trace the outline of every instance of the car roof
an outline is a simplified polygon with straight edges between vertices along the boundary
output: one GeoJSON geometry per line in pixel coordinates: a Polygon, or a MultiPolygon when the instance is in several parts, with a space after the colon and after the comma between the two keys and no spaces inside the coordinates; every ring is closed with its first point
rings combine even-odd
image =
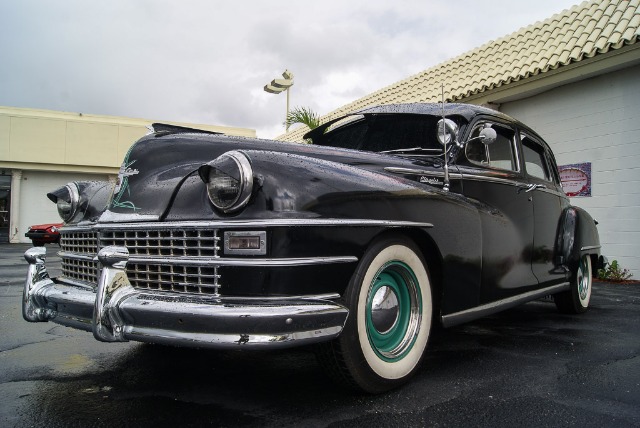
{"type": "Polygon", "coordinates": [[[512,121],[516,121],[504,113],[488,108],[471,104],[453,103],[445,103],[444,106],[440,103],[406,103],[402,104],[394,104],[380,105],[371,107],[351,113],[355,115],[360,114],[411,114],[442,115],[444,110],[444,116],[456,115],[464,117],[467,121],[480,114],[485,114],[503,118],[512,121]]]}

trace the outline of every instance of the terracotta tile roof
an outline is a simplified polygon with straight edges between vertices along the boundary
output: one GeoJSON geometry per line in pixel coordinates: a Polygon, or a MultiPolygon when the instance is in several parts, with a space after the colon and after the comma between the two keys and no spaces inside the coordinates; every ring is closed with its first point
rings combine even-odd
{"type": "MultiPolygon", "coordinates": [[[[640,0],[593,0],[584,2],[540,22],[535,23],[506,36],[486,44],[377,91],[338,109],[323,117],[323,122],[355,110],[359,110],[370,105],[415,102],[433,102],[441,100],[441,84],[445,83],[445,96],[448,101],[456,101],[564,66],[636,43],[640,37],[640,0]]],[[[300,141],[307,128],[302,126],[279,138],[288,141],[300,141]]]]}

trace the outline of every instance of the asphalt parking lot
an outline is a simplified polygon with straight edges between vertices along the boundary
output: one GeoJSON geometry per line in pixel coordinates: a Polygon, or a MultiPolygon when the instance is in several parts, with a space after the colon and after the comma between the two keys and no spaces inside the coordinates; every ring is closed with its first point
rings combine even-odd
{"type": "MultiPolygon", "coordinates": [[[[133,343],[107,344],[95,341],[91,334],[48,323],[31,324],[22,320],[20,302],[27,265],[21,254],[30,246],[0,244],[0,427],[178,426],[280,427],[463,426],[486,427],[547,426],[640,427],[640,284],[595,283],[590,311],[580,316],[560,315],[550,302],[534,302],[478,321],[447,330],[431,340],[424,366],[414,379],[403,388],[378,396],[355,394],[333,385],[317,366],[313,353],[307,349],[252,353],[183,349],[133,343]]],[[[48,246],[49,260],[54,261],[57,246],[48,246]]]]}

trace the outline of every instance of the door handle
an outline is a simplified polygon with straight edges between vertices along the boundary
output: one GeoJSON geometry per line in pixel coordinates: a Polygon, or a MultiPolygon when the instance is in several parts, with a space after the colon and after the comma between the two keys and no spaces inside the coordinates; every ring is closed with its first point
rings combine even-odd
{"type": "Polygon", "coordinates": [[[523,190],[525,193],[529,193],[537,189],[547,189],[546,185],[540,184],[520,184],[519,186],[518,193],[521,193],[523,190]]]}

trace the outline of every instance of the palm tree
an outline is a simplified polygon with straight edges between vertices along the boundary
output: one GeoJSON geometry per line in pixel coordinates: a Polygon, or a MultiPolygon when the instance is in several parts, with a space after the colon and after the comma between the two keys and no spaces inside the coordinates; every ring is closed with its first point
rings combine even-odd
{"type": "Polygon", "coordinates": [[[285,125],[287,128],[293,124],[299,123],[305,125],[310,129],[314,129],[320,125],[320,119],[318,115],[309,108],[303,107],[295,107],[289,111],[286,118],[285,125]]]}

